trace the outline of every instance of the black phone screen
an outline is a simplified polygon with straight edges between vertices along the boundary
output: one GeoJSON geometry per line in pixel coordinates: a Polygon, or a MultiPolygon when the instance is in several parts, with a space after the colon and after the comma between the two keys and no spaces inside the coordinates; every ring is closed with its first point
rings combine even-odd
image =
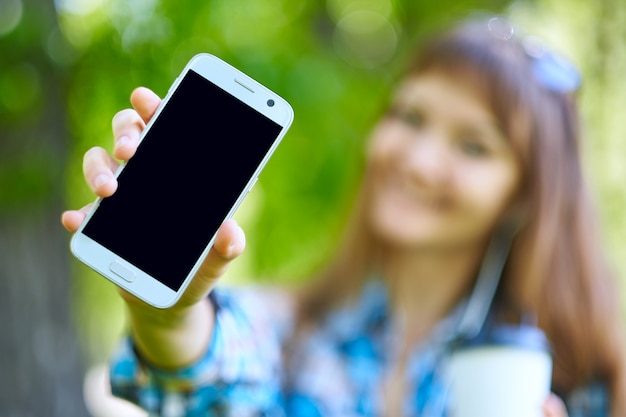
{"type": "Polygon", "coordinates": [[[155,278],[174,291],[178,290],[249,181],[281,131],[281,126],[193,71],[189,70],[140,144],[135,155],[118,176],[118,189],[111,197],[105,198],[84,228],[83,233],[117,255],[155,278]]]}

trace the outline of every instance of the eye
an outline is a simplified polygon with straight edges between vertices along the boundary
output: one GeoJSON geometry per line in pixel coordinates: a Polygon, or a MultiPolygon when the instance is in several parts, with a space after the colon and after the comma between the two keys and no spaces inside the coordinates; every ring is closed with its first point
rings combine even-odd
{"type": "Polygon", "coordinates": [[[392,108],[389,113],[390,117],[403,123],[413,128],[421,128],[424,124],[424,116],[419,110],[413,109],[392,108]]]}
{"type": "Polygon", "coordinates": [[[473,157],[479,157],[488,156],[489,152],[488,148],[478,140],[470,138],[460,139],[459,145],[462,152],[467,155],[473,157]]]}

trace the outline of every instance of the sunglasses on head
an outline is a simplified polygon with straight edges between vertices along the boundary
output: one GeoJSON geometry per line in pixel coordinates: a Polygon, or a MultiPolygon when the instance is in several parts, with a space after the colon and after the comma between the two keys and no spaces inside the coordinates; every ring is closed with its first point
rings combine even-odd
{"type": "MultiPolygon", "coordinates": [[[[566,94],[574,92],[579,89],[582,82],[582,78],[576,67],[570,62],[563,57],[552,52],[536,37],[528,37],[519,40],[531,62],[534,76],[538,83],[547,89],[554,92],[566,94]]],[[[490,33],[498,39],[509,40],[515,36],[515,30],[512,24],[507,20],[501,17],[494,17],[488,20],[487,26],[490,33]]]]}

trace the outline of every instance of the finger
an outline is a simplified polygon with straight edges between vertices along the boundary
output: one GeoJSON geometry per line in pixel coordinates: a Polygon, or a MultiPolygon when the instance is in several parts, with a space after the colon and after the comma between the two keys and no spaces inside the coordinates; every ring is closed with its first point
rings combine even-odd
{"type": "Polygon", "coordinates": [[[83,173],[88,184],[97,195],[103,197],[107,197],[113,194],[117,188],[117,181],[114,174],[120,164],[113,158],[101,147],[94,147],[87,151],[84,156],[83,163],[83,173]]]}
{"type": "Polygon", "coordinates": [[[62,225],[70,232],[74,233],[80,226],[84,220],[91,209],[92,204],[90,204],[79,210],[69,210],[62,213],[61,220],[62,225]]]}
{"type": "Polygon", "coordinates": [[[112,126],[114,138],[114,157],[123,160],[129,160],[135,153],[141,133],[145,127],[145,123],[136,111],[131,109],[126,109],[116,113],[112,120],[112,126]]]}
{"type": "Polygon", "coordinates": [[[223,275],[231,261],[237,258],[243,251],[245,247],[245,235],[243,231],[234,220],[227,220],[219,229],[214,243],[208,255],[199,272],[209,278],[217,278],[223,275]]]}
{"type": "Polygon", "coordinates": [[[159,96],[149,89],[144,87],[138,87],[131,93],[131,97],[130,99],[131,103],[139,115],[146,124],[151,119],[161,102],[161,100],[159,96]]]}
{"type": "Polygon", "coordinates": [[[246,241],[244,232],[235,220],[230,219],[224,222],[218,231],[213,247],[218,255],[223,259],[232,261],[240,255],[245,248],[246,241]]]}
{"type": "Polygon", "coordinates": [[[229,220],[224,222],[218,231],[214,244],[196,275],[190,284],[181,301],[181,305],[192,304],[203,298],[212,288],[217,280],[224,274],[231,262],[239,256],[243,251],[245,247],[245,235],[243,231],[234,220],[229,220]]]}
{"type": "Polygon", "coordinates": [[[554,394],[551,394],[546,401],[543,406],[544,415],[547,417],[567,417],[567,410],[563,401],[559,397],[554,394]]]}

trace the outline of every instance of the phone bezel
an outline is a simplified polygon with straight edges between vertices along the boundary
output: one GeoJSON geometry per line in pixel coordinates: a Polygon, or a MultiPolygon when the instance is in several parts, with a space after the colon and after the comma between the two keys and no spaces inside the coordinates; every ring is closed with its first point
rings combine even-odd
{"type": "MultiPolygon", "coordinates": [[[[214,55],[204,53],[195,56],[191,59],[169,89],[168,93],[141,135],[140,142],[150,129],[188,71],[192,70],[233,96],[283,127],[280,132],[237,200],[228,213],[224,220],[231,218],[255,182],[260,173],[288,130],[293,120],[293,109],[284,99],[255,80],[214,55]],[[273,107],[267,104],[270,99],[274,101],[273,107]]],[[[215,237],[214,235],[177,291],[172,290],[161,282],[125,260],[82,233],[83,229],[97,209],[102,198],[98,198],[84,222],[71,239],[70,246],[73,255],[82,262],[120,287],[146,302],[158,308],[168,308],[176,303],[197,271],[213,244],[215,237]],[[132,272],[134,278],[131,282],[110,270],[113,262],[132,272]]],[[[116,173],[117,177],[124,168],[124,163],[116,173]]]]}

